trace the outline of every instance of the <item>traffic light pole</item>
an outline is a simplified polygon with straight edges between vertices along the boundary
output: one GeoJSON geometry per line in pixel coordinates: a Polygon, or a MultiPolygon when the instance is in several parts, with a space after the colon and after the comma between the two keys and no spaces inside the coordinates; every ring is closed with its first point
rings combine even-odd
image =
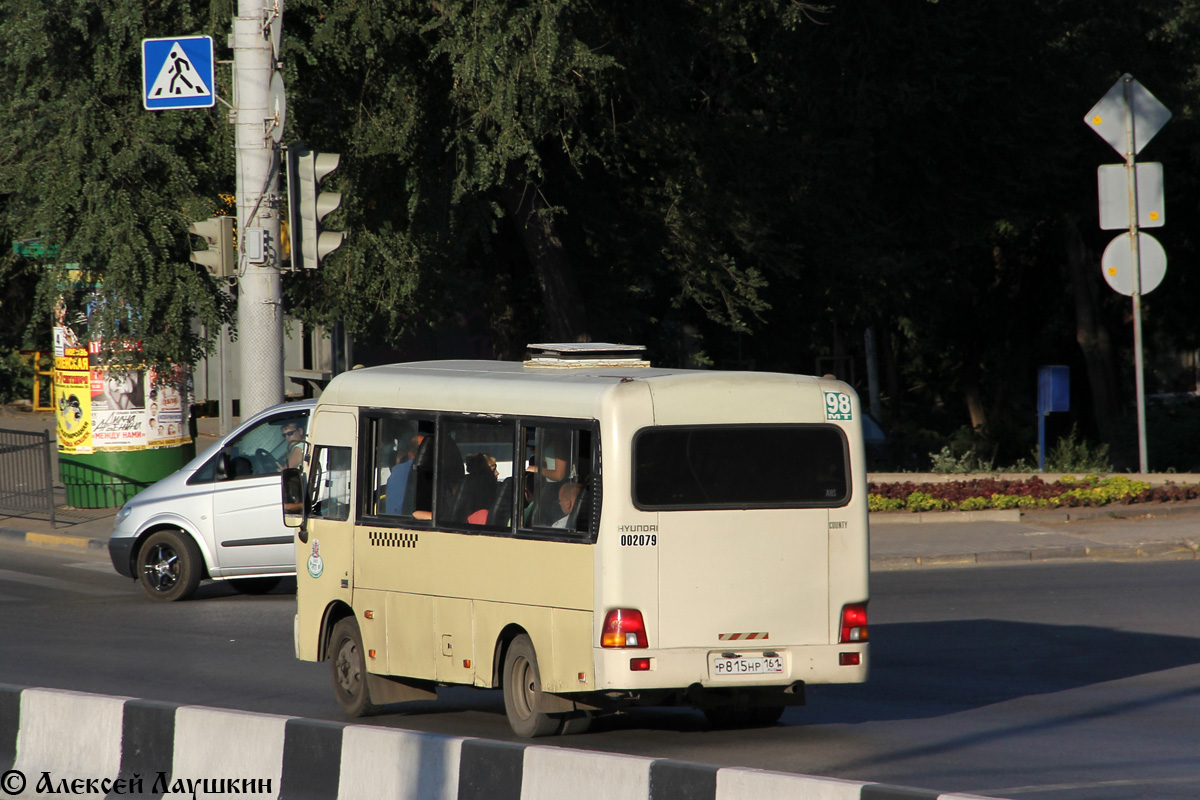
{"type": "Polygon", "coordinates": [[[280,246],[279,149],[272,125],[282,123],[272,109],[271,85],[275,70],[275,56],[264,22],[269,0],[239,0],[231,38],[234,57],[236,164],[238,313],[238,333],[240,357],[240,414],[243,419],[284,399],[283,322],[280,270],[280,246]]]}

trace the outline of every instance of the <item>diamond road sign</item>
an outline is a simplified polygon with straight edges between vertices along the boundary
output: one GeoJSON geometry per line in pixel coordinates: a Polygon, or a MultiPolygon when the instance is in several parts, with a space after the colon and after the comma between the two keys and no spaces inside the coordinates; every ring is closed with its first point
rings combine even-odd
{"type": "Polygon", "coordinates": [[[143,103],[146,110],[162,110],[212,107],[215,103],[214,64],[212,37],[193,36],[142,40],[143,64],[143,103]]]}
{"type": "Polygon", "coordinates": [[[1127,74],[1114,84],[1106,94],[1085,116],[1084,121],[1090,127],[1121,155],[1125,155],[1126,123],[1126,105],[1123,87],[1127,78],[1130,83],[1130,112],[1132,116],[1134,139],[1134,154],[1140,153],[1143,148],[1171,118],[1171,112],[1135,79],[1127,74]]]}

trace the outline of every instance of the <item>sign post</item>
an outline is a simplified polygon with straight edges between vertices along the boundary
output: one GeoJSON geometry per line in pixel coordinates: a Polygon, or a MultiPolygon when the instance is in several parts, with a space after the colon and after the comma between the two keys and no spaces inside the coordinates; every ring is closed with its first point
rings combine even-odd
{"type": "Polygon", "coordinates": [[[1158,242],[1148,235],[1139,233],[1139,192],[1144,189],[1149,195],[1145,198],[1148,208],[1146,226],[1161,226],[1164,220],[1161,164],[1144,164],[1140,170],[1134,158],[1171,117],[1171,112],[1127,72],[1086,115],[1083,121],[1124,157],[1125,216],[1120,213],[1120,186],[1113,165],[1101,166],[1098,175],[1102,229],[1128,228],[1128,232],[1120,235],[1106,248],[1102,261],[1105,279],[1117,291],[1131,296],[1133,309],[1136,396],[1138,424],[1139,467],[1141,474],[1149,471],[1146,439],[1141,296],[1156,288],[1165,273],[1166,256],[1158,242]]]}

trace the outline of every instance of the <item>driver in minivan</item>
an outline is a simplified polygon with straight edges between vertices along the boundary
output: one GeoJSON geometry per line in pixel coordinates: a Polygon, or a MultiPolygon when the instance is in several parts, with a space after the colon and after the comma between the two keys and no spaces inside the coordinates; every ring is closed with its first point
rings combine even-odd
{"type": "Polygon", "coordinates": [[[279,463],[281,469],[290,468],[298,468],[303,460],[304,450],[304,428],[296,421],[290,420],[281,424],[281,432],[286,445],[285,456],[279,463]]]}

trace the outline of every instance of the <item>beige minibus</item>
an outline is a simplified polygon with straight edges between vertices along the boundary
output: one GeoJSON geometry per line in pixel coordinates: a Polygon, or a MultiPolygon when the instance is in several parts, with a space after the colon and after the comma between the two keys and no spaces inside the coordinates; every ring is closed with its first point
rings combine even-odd
{"type": "Polygon", "coordinates": [[[298,659],[330,662],[336,700],[351,717],[373,713],[385,704],[435,697],[438,686],[501,688],[510,725],[526,738],[583,730],[597,713],[645,705],[684,705],[701,709],[715,727],[773,725],[787,705],[804,704],[806,684],[861,683],[868,675],[868,517],[861,407],[853,388],[834,379],[787,374],[654,368],[642,359],[642,348],[617,345],[536,345],[526,362],[432,361],[357,369],[334,377],[314,407],[304,467],[283,474],[284,517],[296,531],[298,590],[295,643],[298,659]]]}

